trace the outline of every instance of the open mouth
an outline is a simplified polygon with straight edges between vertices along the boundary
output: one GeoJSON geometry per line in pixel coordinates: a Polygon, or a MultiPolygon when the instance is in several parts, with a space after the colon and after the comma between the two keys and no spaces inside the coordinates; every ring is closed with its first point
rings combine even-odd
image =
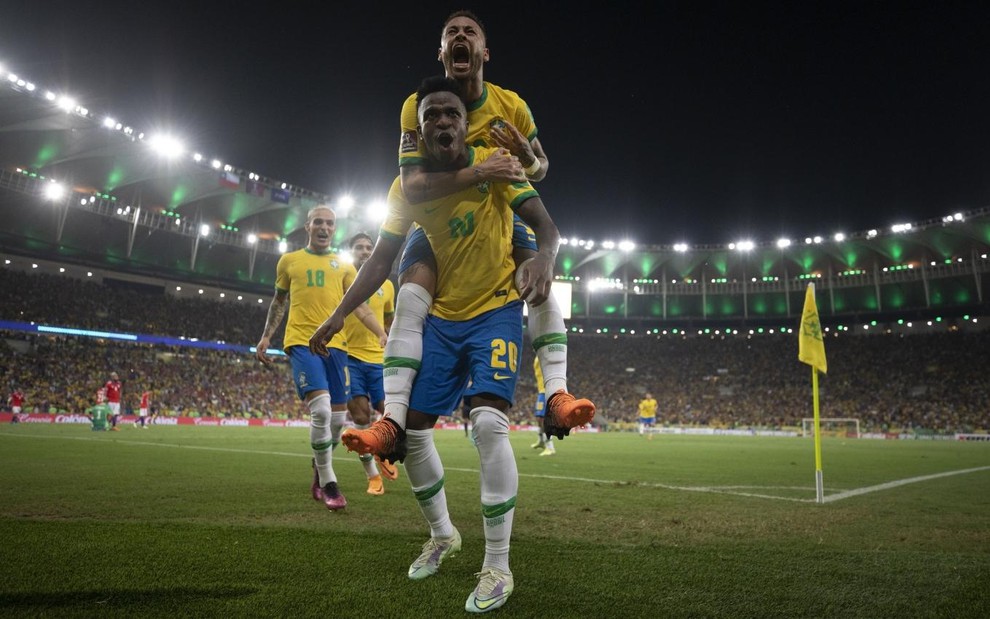
{"type": "Polygon", "coordinates": [[[451,51],[451,57],[452,63],[455,68],[466,68],[470,66],[470,50],[468,46],[463,44],[456,44],[451,51]]]}
{"type": "Polygon", "coordinates": [[[441,134],[437,136],[437,144],[443,148],[449,148],[453,143],[454,139],[452,135],[448,134],[441,134]]]}

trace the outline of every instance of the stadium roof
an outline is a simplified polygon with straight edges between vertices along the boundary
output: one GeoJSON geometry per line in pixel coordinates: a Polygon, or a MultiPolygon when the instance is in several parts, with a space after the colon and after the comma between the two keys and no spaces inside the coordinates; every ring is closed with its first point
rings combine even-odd
{"type": "MultiPolygon", "coordinates": [[[[282,240],[292,250],[305,241],[302,227],[307,209],[330,201],[327,195],[290,185],[207,154],[190,153],[168,136],[147,134],[9,74],[1,74],[0,85],[0,203],[6,224],[0,235],[4,251],[162,276],[221,283],[250,290],[270,289],[282,240]]],[[[891,229],[853,232],[837,237],[782,240],[744,240],[724,245],[635,245],[577,238],[563,240],[557,272],[566,279],[594,280],[607,287],[609,278],[630,282],[749,281],[842,273],[974,260],[990,250],[990,207],[964,213],[948,213],[926,222],[907,222],[891,229]]],[[[377,228],[371,209],[357,207],[338,221],[337,245],[354,232],[377,228]]]]}

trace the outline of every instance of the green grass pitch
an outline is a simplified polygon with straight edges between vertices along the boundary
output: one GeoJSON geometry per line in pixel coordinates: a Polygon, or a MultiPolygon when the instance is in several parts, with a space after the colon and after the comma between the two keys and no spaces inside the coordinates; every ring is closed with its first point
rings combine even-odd
{"type": "MultiPolygon", "coordinates": [[[[508,617],[990,617],[990,443],[823,439],[826,504],[816,505],[812,440],[792,438],[656,436],[653,441],[634,434],[582,434],[559,441],[557,456],[541,457],[530,446],[535,434],[515,431],[511,436],[521,476],[510,559],[517,586],[507,605],[493,614],[508,617]]],[[[366,495],[364,473],[355,455],[337,450],[334,465],[350,506],[333,514],[309,497],[308,433],[306,429],[169,427],[95,434],[85,426],[20,425],[0,427],[0,616],[226,616],[434,618],[460,616],[483,557],[477,452],[461,431],[437,431],[437,444],[447,472],[446,490],[453,520],[464,536],[463,552],[445,562],[436,576],[421,582],[408,581],[405,572],[429,534],[403,473],[381,497],[366,495]]]]}

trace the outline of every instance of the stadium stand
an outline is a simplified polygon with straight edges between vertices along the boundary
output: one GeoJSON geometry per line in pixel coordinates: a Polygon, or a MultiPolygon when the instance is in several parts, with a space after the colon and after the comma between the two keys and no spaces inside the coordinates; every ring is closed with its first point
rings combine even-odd
{"type": "MultiPolygon", "coordinates": [[[[569,384],[600,404],[599,422],[618,430],[633,424],[637,403],[648,389],[660,400],[659,424],[729,428],[797,428],[811,407],[807,366],[798,363],[795,334],[676,335],[570,334],[569,384]]],[[[300,416],[303,412],[292,393],[287,364],[279,363],[274,371],[263,368],[246,352],[112,342],[97,338],[51,336],[4,331],[0,383],[4,399],[16,385],[25,390],[27,409],[84,411],[112,368],[125,380],[125,408],[135,408],[142,389],[151,386],[157,407],[171,414],[219,416],[300,416]]],[[[864,431],[885,432],[902,431],[947,433],[987,431],[990,406],[990,331],[946,324],[916,335],[877,328],[870,334],[834,331],[826,342],[830,373],[821,380],[823,415],[861,419],[864,431]]],[[[196,338],[247,344],[264,324],[265,307],[196,299],[177,299],[165,294],[119,289],[56,275],[38,275],[3,268],[0,272],[0,288],[12,292],[0,298],[0,319],[196,338]]],[[[515,422],[528,421],[536,393],[533,376],[524,371],[513,413],[515,422]]],[[[521,367],[531,368],[532,352],[526,349],[521,367]]]]}

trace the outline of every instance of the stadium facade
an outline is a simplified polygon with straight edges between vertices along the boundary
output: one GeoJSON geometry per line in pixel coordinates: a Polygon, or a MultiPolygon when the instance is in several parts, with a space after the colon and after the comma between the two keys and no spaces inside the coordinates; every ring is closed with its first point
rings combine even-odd
{"type": "MultiPolygon", "coordinates": [[[[0,208],[5,224],[0,235],[0,248],[6,255],[96,268],[174,292],[172,281],[252,295],[269,295],[279,254],[304,244],[303,222],[308,208],[333,201],[327,196],[182,149],[44,91],[25,81],[5,74],[0,93],[0,208]]],[[[571,326],[576,329],[601,325],[647,330],[695,326],[792,324],[799,314],[807,283],[815,283],[823,323],[987,315],[987,295],[990,282],[990,209],[986,208],[840,236],[717,245],[627,245],[575,238],[563,240],[556,269],[560,280],[571,287],[571,326]]],[[[337,244],[356,231],[376,228],[366,209],[355,209],[338,221],[337,244]]]]}

